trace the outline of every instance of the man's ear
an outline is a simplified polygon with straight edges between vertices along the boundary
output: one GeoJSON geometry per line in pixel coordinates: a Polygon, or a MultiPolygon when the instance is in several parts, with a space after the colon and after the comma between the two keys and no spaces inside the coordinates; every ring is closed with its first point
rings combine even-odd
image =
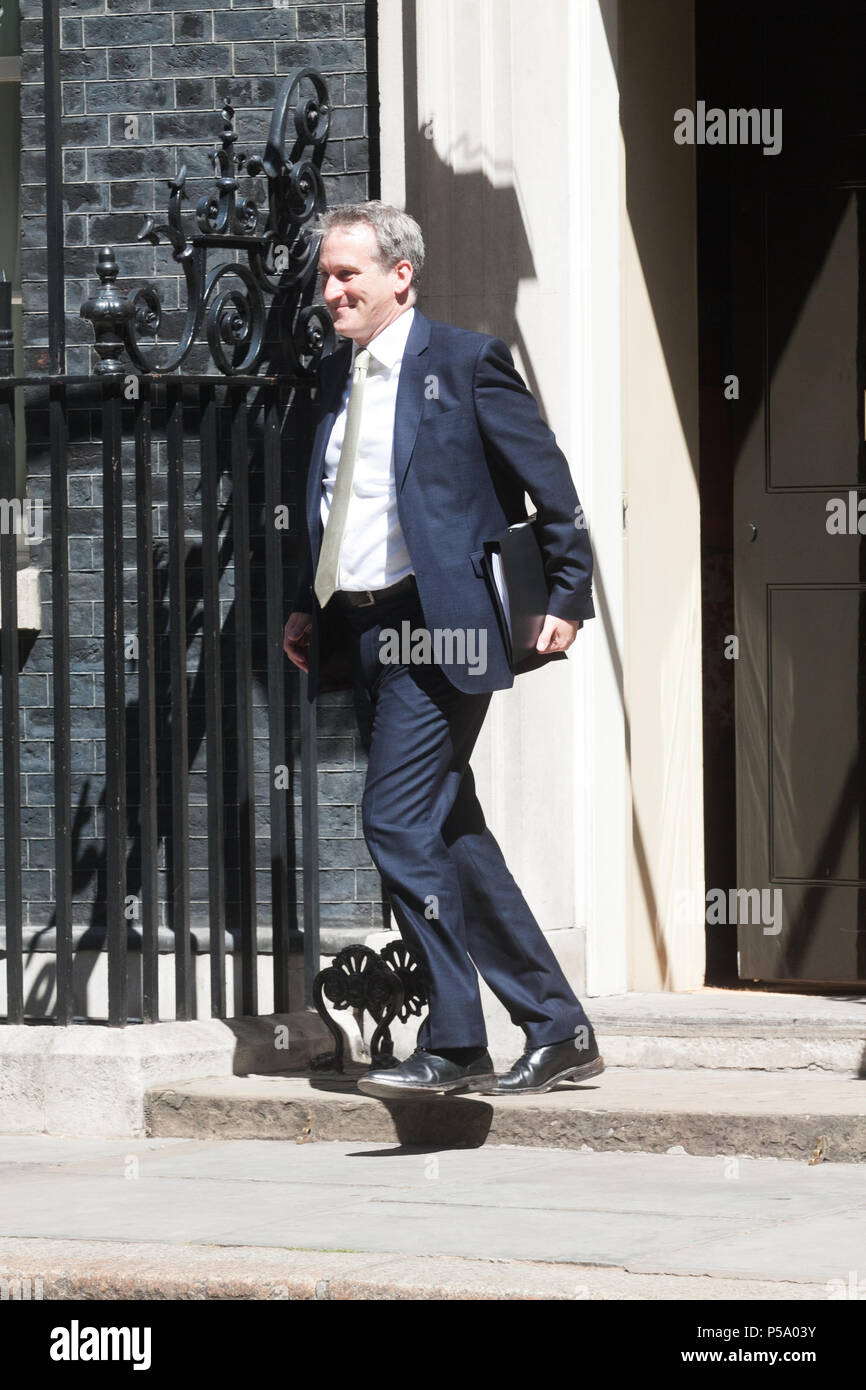
{"type": "Polygon", "coordinates": [[[393,267],[398,277],[398,292],[402,294],[408,290],[413,286],[414,278],[414,269],[408,259],[403,259],[393,267]]]}

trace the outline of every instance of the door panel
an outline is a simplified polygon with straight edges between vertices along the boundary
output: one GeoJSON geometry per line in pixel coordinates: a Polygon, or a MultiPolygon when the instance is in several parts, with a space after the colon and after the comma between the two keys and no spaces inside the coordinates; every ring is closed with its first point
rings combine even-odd
{"type": "Polygon", "coordinates": [[[740,976],[768,981],[866,982],[866,567],[863,536],[856,530],[856,503],[866,492],[864,448],[864,270],[866,263],[866,152],[863,83],[858,65],[866,33],[866,5],[839,1],[821,9],[820,26],[811,12],[769,2],[742,58],[732,62],[732,104],[783,109],[783,153],[767,157],[758,148],[730,151],[732,369],[741,379],[741,396],[733,408],[735,629],[740,642],[735,671],[737,770],[738,886],[778,894],[782,917],[771,923],[755,914],[737,925],[740,976]],[[827,506],[854,493],[854,533],[830,534],[827,506]]]}

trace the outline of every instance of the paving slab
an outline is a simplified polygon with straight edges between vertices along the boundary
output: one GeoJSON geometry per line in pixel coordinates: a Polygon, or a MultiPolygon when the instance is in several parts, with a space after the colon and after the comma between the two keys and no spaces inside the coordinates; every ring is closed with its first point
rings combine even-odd
{"type": "MultiPolygon", "coordinates": [[[[219,1247],[227,1254],[217,1273],[228,1291],[256,1259],[249,1251],[379,1257],[385,1286],[392,1288],[398,1261],[434,1258],[560,1269],[551,1285],[564,1297],[583,1297],[585,1266],[655,1278],[740,1280],[760,1284],[807,1286],[828,1299],[832,1280],[845,1285],[862,1266],[866,1244],[866,1165],[807,1164],[781,1160],[570,1152],[558,1149],[501,1147],[454,1149],[339,1143],[130,1140],[124,1155],[108,1142],[101,1156],[95,1140],[76,1145],[48,1136],[5,1139],[0,1205],[0,1277],[49,1277],[30,1257],[42,1248],[57,1280],[57,1251],[65,1253],[68,1278],[94,1280],[93,1250],[110,1260],[122,1248],[160,1246],[167,1278],[198,1289],[203,1270],[194,1251],[219,1247]],[[27,1247],[30,1263],[14,1267],[13,1254],[27,1247]],[[572,1269],[570,1286],[559,1278],[564,1265],[572,1269]]],[[[200,1296],[276,1296],[261,1292],[263,1273],[278,1267],[261,1255],[255,1294],[206,1292],[200,1296]]],[[[138,1260],[117,1286],[129,1288],[141,1274],[138,1260]]],[[[312,1263],[317,1279],[331,1279],[330,1265],[312,1263]]]]}
{"type": "Polygon", "coordinates": [[[779,1300],[813,1303],[828,1296],[823,1285],[780,1281],[643,1274],[615,1268],[560,1266],[537,1262],[431,1256],[381,1255],[206,1245],[179,1247],[150,1242],[112,1243],[77,1241],[0,1239],[0,1274],[16,1296],[65,1300],[236,1300],[347,1301],[396,1300],[547,1301],[628,1300],[728,1302],[779,1300]]]}

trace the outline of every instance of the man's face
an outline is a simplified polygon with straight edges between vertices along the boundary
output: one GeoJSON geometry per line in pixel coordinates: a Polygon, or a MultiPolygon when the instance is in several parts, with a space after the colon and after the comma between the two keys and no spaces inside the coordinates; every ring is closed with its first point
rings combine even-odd
{"type": "Polygon", "coordinates": [[[333,319],[336,332],[364,346],[377,333],[410,306],[411,265],[406,260],[385,271],[376,259],[377,246],[374,229],[369,224],[360,223],[330,230],[322,241],[319,258],[319,272],[323,298],[333,319]]]}

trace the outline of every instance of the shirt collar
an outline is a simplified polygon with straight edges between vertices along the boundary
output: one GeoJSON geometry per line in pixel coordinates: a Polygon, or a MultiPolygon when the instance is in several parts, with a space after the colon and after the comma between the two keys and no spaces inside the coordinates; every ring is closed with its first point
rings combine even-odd
{"type": "MultiPolygon", "coordinates": [[[[386,369],[391,370],[402,358],[415,313],[414,307],[410,307],[378,333],[367,345],[370,355],[386,369]]],[[[359,349],[357,344],[353,340],[352,349],[352,364],[359,349]]]]}

